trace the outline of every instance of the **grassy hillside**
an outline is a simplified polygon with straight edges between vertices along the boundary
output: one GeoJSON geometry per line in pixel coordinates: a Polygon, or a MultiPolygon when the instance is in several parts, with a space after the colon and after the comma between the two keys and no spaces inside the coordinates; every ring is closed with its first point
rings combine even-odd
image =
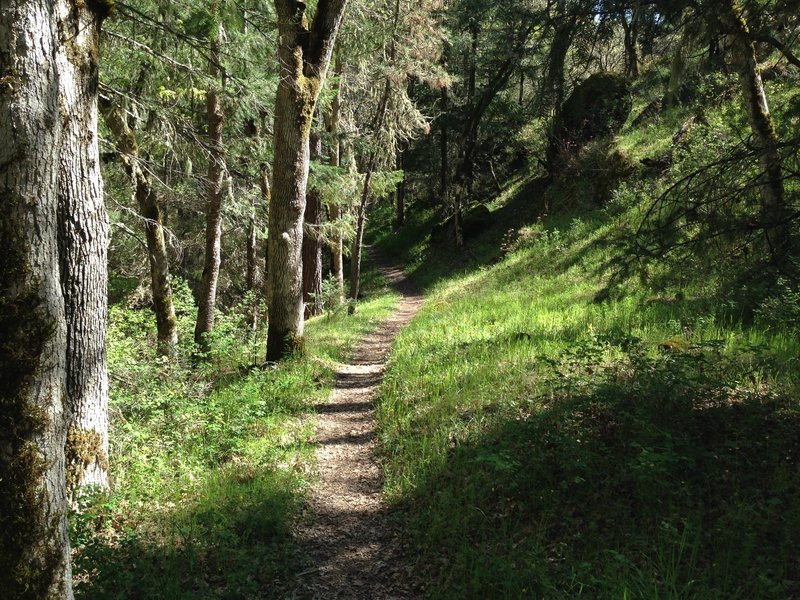
{"type": "MultiPolygon", "coordinates": [[[[734,147],[746,126],[730,93],[699,118],[692,107],[671,108],[650,126],[627,125],[616,139],[590,146],[570,169],[548,186],[533,170],[519,174],[491,204],[494,225],[470,240],[466,252],[458,255],[429,235],[436,216],[420,210],[399,234],[387,234],[377,241],[384,253],[400,256],[430,295],[424,310],[397,341],[378,408],[387,491],[408,518],[425,565],[431,565],[432,598],[784,598],[800,596],[800,570],[796,550],[800,542],[800,443],[798,296],[780,283],[764,292],[758,279],[740,276],[757,265],[736,254],[736,239],[709,242],[707,249],[646,259],[630,268],[631,240],[655,199],[710,154],[710,138],[734,147]],[[689,130],[668,168],[653,174],[640,159],[662,155],[673,144],[672,136],[691,118],[689,130]]],[[[790,88],[773,88],[781,131],[791,130],[790,88]]],[[[638,108],[650,101],[645,91],[639,91],[638,108]]]]}

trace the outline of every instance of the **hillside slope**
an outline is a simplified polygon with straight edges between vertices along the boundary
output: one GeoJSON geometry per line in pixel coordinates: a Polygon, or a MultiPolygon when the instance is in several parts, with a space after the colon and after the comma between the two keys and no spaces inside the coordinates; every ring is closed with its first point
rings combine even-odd
{"type": "MultiPolygon", "coordinates": [[[[548,185],[533,169],[516,175],[492,203],[492,225],[469,240],[466,252],[458,254],[429,234],[436,216],[421,210],[400,234],[385,234],[377,243],[385,253],[399,256],[431,294],[418,318],[398,337],[378,406],[387,491],[409,518],[425,565],[432,565],[433,597],[656,598],[785,598],[800,595],[800,569],[795,550],[800,542],[800,408],[798,404],[798,297],[787,284],[764,285],[758,262],[735,254],[746,246],[736,234],[703,242],[703,223],[686,226],[676,239],[695,238],[692,244],[664,245],[664,253],[632,257],[631,250],[655,201],[716,151],[723,155],[741,140],[745,125],[730,94],[702,115],[690,106],[665,111],[653,124],[631,124],[649,100],[641,91],[630,121],[617,138],[592,144],[565,173],[548,185]],[[670,164],[642,164],[671,150],[670,164]],[[598,188],[608,197],[598,202],[598,188]]],[[[789,109],[792,88],[773,89],[780,126],[788,132],[796,121],[789,109]]],[[[657,227],[644,242],[659,240],[657,227]]],[[[787,185],[796,202],[796,182],[787,185]]]]}

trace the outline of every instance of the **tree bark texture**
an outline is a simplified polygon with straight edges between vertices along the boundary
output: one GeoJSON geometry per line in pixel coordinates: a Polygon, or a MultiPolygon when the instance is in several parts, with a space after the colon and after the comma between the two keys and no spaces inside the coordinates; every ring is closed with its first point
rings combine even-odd
{"type": "MultiPolygon", "coordinates": [[[[322,223],[322,207],[320,190],[311,188],[307,194],[304,215],[304,234],[302,244],[304,312],[304,317],[309,318],[322,313],[321,297],[322,287],[322,246],[319,234],[319,229],[322,223]]],[[[315,132],[310,135],[310,159],[319,161],[322,151],[320,135],[315,132]]]]}
{"type": "Polygon", "coordinates": [[[754,146],[759,153],[759,161],[762,172],[762,182],[760,187],[762,220],[767,240],[768,249],[778,262],[784,262],[787,256],[789,242],[788,211],[784,195],[781,160],[778,148],[778,139],[771,117],[767,99],[756,56],[754,45],[750,39],[748,27],[736,0],[725,0],[718,8],[718,14],[724,28],[729,36],[735,68],[739,78],[743,101],[753,137],[754,146]]]}
{"type": "Polygon", "coordinates": [[[105,122],[115,139],[116,147],[124,168],[134,187],[134,195],[139,214],[143,218],[147,245],[154,313],[156,318],[158,349],[159,355],[168,356],[173,355],[178,342],[177,323],[169,271],[169,259],[164,235],[163,216],[157,192],[152,183],[151,177],[141,164],[138,145],[135,133],[128,125],[124,110],[119,107],[114,107],[108,101],[101,103],[105,122]]]}
{"type": "Polygon", "coordinates": [[[306,23],[305,4],[296,0],[275,0],[279,32],[278,56],[280,68],[274,121],[275,151],[273,171],[273,187],[269,213],[268,256],[268,324],[267,361],[276,361],[301,348],[303,344],[302,245],[304,215],[309,164],[309,135],[316,102],[328,68],[336,35],[342,19],[347,0],[320,0],[311,27],[306,23]]]}
{"type": "Polygon", "coordinates": [[[67,398],[66,323],[59,271],[58,225],[58,184],[60,137],[56,59],[58,42],[57,5],[41,0],[6,0],[0,8],[0,201],[0,237],[4,245],[0,258],[2,289],[0,296],[0,532],[0,588],[4,597],[17,599],[72,598],[69,542],[67,536],[67,506],[64,453],[69,417],[67,398]]]}
{"type": "Polygon", "coordinates": [[[73,493],[85,486],[108,488],[108,378],[106,366],[108,220],[104,205],[97,133],[98,118],[97,101],[99,42],[101,16],[83,4],[64,1],[58,2],[61,40],[58,56],[60,114],[62,121],[62,143],[58,194],[61,277],[67,328],[67,395],[72,416],[66,443],[66,471],[68,492],[73,493]]]}
{"type": "MultiPolygon", "coordinates": [[[[206,224],[204,266],[199,297],[197,319],[194,336],[195,343],[205,350],[209,349],[206,336],[213,330],[217,289],[221,259],[221,234],[222,200],[224,193],[224,179],[226,170],[223,143],[223,127],[224,117],[220,91],[214,83],[206,94],[206,112],[210,150],[209,154],[206,205],[206,224]]],[[[215,38],[210,44],[210,75],[213,80],[219,80],[221,76],[219,67],[222,30],[218,24],[215,38]]]]}

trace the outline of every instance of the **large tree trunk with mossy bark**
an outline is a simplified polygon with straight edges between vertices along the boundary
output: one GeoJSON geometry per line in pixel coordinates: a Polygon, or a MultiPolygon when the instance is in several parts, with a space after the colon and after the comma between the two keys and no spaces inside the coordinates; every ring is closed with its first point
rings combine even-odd
{"type": "Polygon", "coordinates": [[[153,307],[156,319],[157,331],[158,354],[164,356],[172,356],[178,343],[177,322],[169,271],[169,260],[164,233],[163,216],[157,192],[148,173],[141,164],[138,145],[135,133],[130,128],[123,108],[114,106],[106,99],[101,99],[101,107],[105,122],[114,137],[117,150],[125,171],[134,186],[134,196],[139,212],[144,224],[150,272],[153,307]]]}
{"type": "Polygon", "coordinates": [[[758,151],[762,177],[760,188],[762,221],[765,231],[768,250],[779,265],[784,264],[788,258],[790,236],[788,220],[788,209],[785,199],[781,160],[778,148],[778,139],[771,117],[769,107],[754,48],[741,8],[736,0],[726,0],[718,4],[714,3],[714,14],[718,15],[724,32],[729,36],[734,66],[739,78],[743,101],[752,133],[754,147],[758,151]]]}
{"type": "Polygon", "coordinates": [[[56,60],[58,41],[57,4],[40,0],[6,0],[0,10],[0,204],[0,239],[4,242],[0,258],[0,456],[0,589],[4,597],[17,599],[72,598],[64,455],[69,419],[67,396],[66,323],[59,271],[58,222],[58,188],[60,137],[56,60]]]}
{"type": "Polygon", "coordinates": [[[66,444],[66,469],[68,491],[73,495],[88,485],[108,489],[108,377],[106,367],[108,221],[104,205],[97,133],[98,118],[97,109],[98,66],[101,15],[82,4],[62,1],[58,3],[61,41],[57,65],[60,83],[59,103],[62,128],[58,198],[59,204],[59,239],[61,263],[61,281],[64,298],[67,333],[67,395],[72,417],[66,444]]]}
{"type": "Polygon", "coordinates": [[[320,0],[310,28],[305,14],[306,4],[297,0],[275,0],[279,32],[278,60],[280,67],[274,122],[275,148],[272,197],[270,203],[268,245],[268,326],[267,361],[277,361],[303,346],[302,244],[304,215],[309,164],[309,136],[316,102],[324,81],[347,0],[320,0]]]}
{"type": "MultiPolygon", "coordinates": [[[[211,88],[206,92],[206,111],[210,151],[208,161],[208,173],[206,203],[206,221],[204,266],[199,296],[197,321],[194,336],[195,343],[203,350],[208,350],[207,336],[213,329],[215,317],[215,307],[221,257],[221,236],[222,200],[224,193],[224,179],[226,170],[222,137],[224,118],[221,97],[221,90],[216,87],[221,79],[220,62],[220,53],[222,32],[221,25],[217,25],[216,37],[212,41],[210,47],[210,75],[213,81],[211,88]]],[[[218,9],[216,1],[212,13],[216,15],[218,9]]]]}

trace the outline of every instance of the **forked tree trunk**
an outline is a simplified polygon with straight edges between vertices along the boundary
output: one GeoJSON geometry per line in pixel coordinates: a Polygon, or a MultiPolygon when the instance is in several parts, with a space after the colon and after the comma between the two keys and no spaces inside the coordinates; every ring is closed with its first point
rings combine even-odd
{"type": "Polygon", "coordinates": [[[157,331],[158,354],[164,356],[172,356],[178,343],[177,322],[169,271],[169,260],[165,238],[162,213],[157,192],[152,183],[149,173],[142,167],[136,135],[129,127],[124,110],[105,101],[101,104],[105,122],[115,139],[115,144],[124,168],[134,187],[134,195],[140,216],[144,221],[153,300],[153,306],[156,319],[157,331]]]}
{"type": "Polygon", "coordinates": [[[83,5],[63,1],[58,3],[62,42],[57,61],[60,83],[60,113],[63,129],[59,168],[59,243],[61,255],[61,277],[67,329],[67,395],[72,416],[66,443],[66,471],[68,492],[74,493],[84,486],[108,487],[108,379],[106,364],[108,221],[104,205],[97,133],[97,99],[100,16],[83,5]]]}
{"type": "Polygon", "coordinates": [[[730,39],[734,63],[742,91],[742,97],[753,137],[754,146],[759,153],[759,161],[762,172],[762,181],[760,186],[762,222],[765,228],[768,250],[780,265],[786,261],[789,248],[788,208],[785,200],[781,161],[778,145],[778,139],[771,117],[767,99],[758,65],[754,46],[748,35],[748,27],[736,0],[724,0],[718,8],[719,17],[730,39]]]}
{"type": "Polygon", "coordinates": [[[59,271],[57,199],[60,143],[60,121],[58,109],[58,83],[55,64],[58,41],[57,4],[43,0],[6,0],[0,12],[0,177],[0,277],[3,286],[0,295],[0,532],[0,588],[4,597],[17,599],[72,598],[64,451],[69,418],[67,398],[66,323],[59,271]]]}
{"type": "MultiPolygon", "coordinates": [[[[216,35],[210,46],[210,76],[215,82],[206,93],[206,112],[210,150],[209,155],[206,203],[206,221],[204,265],[199,298],[197,319],[194,336],[195,342],[203,351],[208,349],[207,335],[213,330],[215,315],[215,308],[221,256],[221,210],[224,191],[225,162],[222,136],[224,118],[220,91],[216,86],[221,76],[219,65],[222,33],[221,25],[218,25],[216,35]]],[[[218,7],[215,2],[212,12],[216,15],[218,7]]]]}
{"type": "MultiPolygon", "coordinates": [[[[304,233],[302,245],[303,275],[304,317],[309,318],[322,313],[321,295],[322,289],[322,246],[319,234],[319,230],[322,223],[322,207],[320,190],[311,188],[307,194],[304,215],[304,233]]],[[[322,151],[320,135],[315,132],[310,135],[310,159],[319,161],[322,151]]]]}
{"type": "Polygon", "coordinates": [[[302,242],[306,191],[309,167],[309,135],[316,102],[328,68],[336,35],[340,25],[347,0],[320,0],[310,29],[307,23],[304,3],[293,0],[275,0],[279,31],[278,55],[280,70],[274,122],[275,150],[273,174],[273,191],[269,214],[268,257],[268,304],[269,308],[267,354],[267,361],[277,361],[303,346],[302,242]]]}

